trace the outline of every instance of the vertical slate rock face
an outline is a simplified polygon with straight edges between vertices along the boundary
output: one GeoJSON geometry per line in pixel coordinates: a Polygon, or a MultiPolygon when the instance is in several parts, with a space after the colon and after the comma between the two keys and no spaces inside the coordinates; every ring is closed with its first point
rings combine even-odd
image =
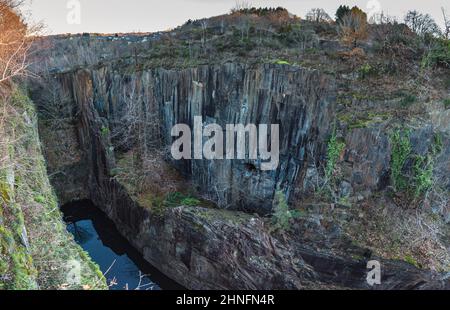
{"type": "Polygon", "coordinates": [[[323,142],[332,122],[334,82],[316,72],[298,68],[268,65],[251,68],[237,64],[226,64],[219,66],[204,66],[179,72],[175,71],[159,70],[157,74],[155,96],[162,111],[163,127],[166,144],[171,145],[170,131],[173,125],[181,123],[187,124],[193,129],[194,116],[202,116],[204,124],[217,123],[225,129],[227,124],[280,124],[280,162],[277,170],[263,172],[260,160],[189,160],[173,163],[186,174],[190,175],[195,182],[216,201],[225,202],[225,205],[253,211],[266,212],[270,211],[272,199],[276,188],[281,188],[289,194],[308,153],[308,148],[314,148],[317,154],[323,150],[323,142]]]}
{"type": "MultiPolygon", "coordinates": [[[[188,124],[193,131],[194,117],[201,116],[205,124],[216,123],[225,130],[227,124],[280,124],[280,161],[277,170],[262,171],[260,160],[186,160],[174,161],[169,151],[166,158],[184,174],[193,180],[204,193],[224,207],[266,214],[270,212],[275,189],[280,188],[290,195],[296,180],[304,166],[307,155],[312,153],[322,156],[326,150],[325,141],[334,120],[335,82],[319,72],[296,67],[275,65],[250,66],[229,63],[181,70],[169,70],[159,69],[129,73],[121,73],[109,67],[66,74],[60,80],[65,93],[71,93],[75,111],[81,111],[79,119],[85,123],[84,117],[89,114],[97,128],[89,135],[98,134],[95,130],[101,131],[102,126],[107,126],[114,135],[112,143],[117,148],[117,140],[128,141],[129,147],[147,145],[144,150],[153,147],[141,138],[135,141],[124,132],[121,138],[119,127],[126,127],[130,118],[144,125],[142,137],[154,136],[155,126],[153,116],[157,115],[156,122],[160,125],[162,140],[160,147],[170,150],[170,146],[177,137],[171,137],[171,129],[176,124],[188,124]],[[90,102],[93,111],[86,111],[86,102],[90,102]]],[[[83,132],[79,132],[81,143],[86,139],[90,139],[85,124],[83,132]]]]}

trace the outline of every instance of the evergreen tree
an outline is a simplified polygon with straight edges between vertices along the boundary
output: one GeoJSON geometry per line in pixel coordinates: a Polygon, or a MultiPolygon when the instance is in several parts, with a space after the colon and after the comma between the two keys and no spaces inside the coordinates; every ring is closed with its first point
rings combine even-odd
{"type": "Polygon", "coordinates": [[[339,23],[341,22],[344,17],[345,16],[351,12],[351,10],[349,6],[344,5],[340,5],[336,12],[336,22],[339,23]]]}

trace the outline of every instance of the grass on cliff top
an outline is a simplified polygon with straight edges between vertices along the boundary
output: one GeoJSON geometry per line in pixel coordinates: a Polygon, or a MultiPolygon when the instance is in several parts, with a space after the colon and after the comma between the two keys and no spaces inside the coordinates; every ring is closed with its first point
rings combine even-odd
{"type": "Polygon", "coordinates": [[[63,223],[56,199],[48,180],[45,163],[42,154],[37,130],[36,117],[33,104],[21,90],[16,89],[9,99],[1,102],[0,127],[3,139],[0,146],[1,155],[0,170],[0,246],[0,288],[13,289],[107,289],[105,280],[97,265],[93,263],[86,253],[77,245],[63,223]],[[77,285],[69,283],[67,276],[70,270],[68,264],[74,260],[81,264],[81,283],[77,285]]]}

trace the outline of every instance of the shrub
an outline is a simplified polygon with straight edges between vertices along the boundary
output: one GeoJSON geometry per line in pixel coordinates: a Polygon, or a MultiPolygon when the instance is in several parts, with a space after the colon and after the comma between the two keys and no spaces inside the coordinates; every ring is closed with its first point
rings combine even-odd
{"type": "Polygon", "coordinates": [[[186,197],[188,198],[184,198],[181,202],[181,205],[188,206],[192,206],[190,207],[197,206],[201,203],[198,199],[190,197],[186,197]]]}
{"type": "Polygon", "coordinates": [[[340,5],[336,12],[336,22],[340,23],[346,15],[350,13],[350,7],[345,5],[340,5]]]}
{"type": "Polygon", "coordinates": [[[339,159],[341,154],[345,147],[345,143],[341,142],[338,141],[336,135],[336,130],[334,130],[331,136],[327,146],[327,163],[325,169],[325,175],[327,180],[330,180],[333,176],[335,169],[337,163],[339,159]]]}
{"type": "Polygon", "coordinates": [[[420,266],[416,259],[412,256],[411,255],[407,255],[404,257],[404,261],[411,265],[415,266],[416,268],[420,268],[420,266]]]}
{"type": "Polygon", "coordinates": [[[162,197],[156,196],[155,197],[151,197],[149,202],[151,206],[152,212],[158,216],[163,216],[165,211],[166,207],[164,203],[164,199],[162,197]]]}
{"type": "Polygon", "coordinates": [[[394,22],[386,24],[373,25],[371,30],[374,40],[375,51],[385,56],[384,58],[387,64],[389,71],[394,72],[406,68],[405,64],[415,60],[417,57],[417,51],[419,50],[417,38],[406,25],[394,22]]]}
{"type": "Polygon", "coordinates": [[[428,152],[425,156],[418,155],[415,160],[414,167],[414,189],[415,197],[417,198],[424,194],[431,188],[433,184],[433,180],[434,162],[435,158],[442,150],[442,138],[438,133],[434,137],[433,143],[430,148],[428,152]]]}
{"type": "Polygon", "coordinates": [[[369,64],[365,64],[361,66],[358,71],[359,71],[360,77],[363,79],[375,73],[375,71],[373,67],[369,64]]]}
{"type": "Polygon", "coordinates": [[[444,81],[444,86],[448,89],[450,90],[450,77],[447,77],[444,81]]]}
{"type": "Polygon", "coordinates": [[[450,98],[446,99],[445,99],[443,103],[445,108],[445,109],[449,109],[450,107],[450,98]]]}
{"type": "Polygon", "coordinates": [[[410,132],[397,130],[392,133],[390,138],[392,151],[391,152],[391,178],[394,188],[397,192],[402,191],[406,191],[414,194],[414,198],[418,198],[429,190],[433,184],[434,159],[442,150],[442,139],[440,135],[436,134],[433,141],[426,155],[415,155],[412,170],[407,176],[404,171],[406,163],[412,156],[411,155],[412,148],[410,140],[410,132]]]}
{"type": "Polygon", "coordinates": [[[391,147],[391,179],[393,186],[396,191],[400,191],[406,189],[407,185],[406,179],[403,174],[403,170],[406,163],[410,156],[412,148],[410,140],[410,135],[409,131],[403,131],[397,130],[392,133],[390,137],[391,147]]]}
{"type": "Polygon", "coordinates": [[[400,104],[402,107],[406,107],[409,106],[417,101],[417,97],[416,96],[411,94],[406,94],[400,102],[400,104]]]}
{"type": "Polygon", "coordinates": [[[174,192],[167,194],[163,203],[166,207],[176,207],[184,205],[185,206],[197,206],[201,204],[201,201],[189,195],[186,195],[182,193],[178,192],[174,192]]]}
{"type": "Polygon", "coordinates": [[[422,61],[422,67],[429,66],[439,66],[443,67],[450,68],[450,40],[436,39],[430,50],[424,57],[422,61]]]}
{"type": "Polygon", "coordinates": [[[108,136],[110,132],[108,127],[104,126],[102,126],[100,130],[101,131],[101,135],[105,137],[106,136],[108,136]]]}
{"type": "Polygon", "coordinates": [[[46,202],[46,198],[42,195],[37,195],[34,199],[34,201],[38,203],[43,204],[46,202]]]}
{"type": "Polygon", "coordinates": [[[430,189],[433,184],[433,179],[434,161],[432,155],[429,154],[425,156],[417,156],[415,161],[414,168],[414,193],[416,198],[417,198],[424,193],[430,189]]]}
{"type": "Polygon", "coordinates": [[[186,198],[187,197],[183,194],[179,192],[174,192],[167,194],[164,201],[164,204],[169,207],[175,207],[179,206],[182,200],[186,198]]]}
{"type": "Polygon", "coordinates": [[[285,196],[283,192],[279,190],[276,190],[273,205],[274,212],[273,217],[274,230],[278,230],[283,231],[289,230],[290,226],[290,221],[294,216],[292,212],[289,209],[285,196]]]}

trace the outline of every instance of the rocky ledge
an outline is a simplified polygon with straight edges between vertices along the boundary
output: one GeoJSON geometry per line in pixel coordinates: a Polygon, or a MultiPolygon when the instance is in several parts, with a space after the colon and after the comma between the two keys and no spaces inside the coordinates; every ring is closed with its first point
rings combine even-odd
{"type": "MultiPolygon", "coordinates": [[[[190,289],[343,289],[450,289],[449,275],[422,270],[400,260],[388,260],[375,256],[371,251],[354,244],[342,230],[340,226],[326,219],[309,214],[294,220],[293,229],[288,233],[275,233],[270,219],[241,212],[198,207],[190,207],[182,206],[166,209],[163,214],[155,214],[141,207],[128,196],[121,185],[114,182],[110,186],[115,201],[103,209],[114,221],[121,232],[144,256],[146,260],[177,282],[190,289]],[[367,281],[368,268],[366,263],[371,260],[378,260],[381,265],[381,285],[370,286],[367,281]]],[[[338,208],[333,211],[335,218],[349,216],[344,210],[338,208]]]]}

